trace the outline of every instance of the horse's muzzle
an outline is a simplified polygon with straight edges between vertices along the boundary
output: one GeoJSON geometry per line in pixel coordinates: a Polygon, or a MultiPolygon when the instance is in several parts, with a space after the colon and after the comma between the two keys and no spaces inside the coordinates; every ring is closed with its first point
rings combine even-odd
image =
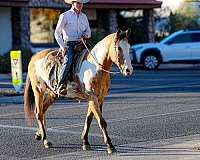
{"type": "Polygon", "coordinates": [[[128,76],[132,74],[133,70],[134,69],[124,68],[124,70],[122,70],[122,72],[124,76],[128,76]]]}
{"type": "Polygon", "coordinates": [[[131,71],[128,69],[126,69],[127,76],[128,75],[130,75],[131,71]]]}

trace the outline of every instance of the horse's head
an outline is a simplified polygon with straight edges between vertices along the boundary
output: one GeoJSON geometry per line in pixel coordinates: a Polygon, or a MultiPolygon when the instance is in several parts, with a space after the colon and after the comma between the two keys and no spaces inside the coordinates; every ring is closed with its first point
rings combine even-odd
{"type": "Polygon", "coordinates": [[[129,75],[131,75],[133,71],[133,68],[131,64],[130,55],[129,53],[130,49],[130,43],[129,45],[128,40],[129,30],[125,31],[118,30],[115,35],[113,47],[112,46],[111,60],[117,65],[120,70],[121,73],[126,76],[129,75]]]}

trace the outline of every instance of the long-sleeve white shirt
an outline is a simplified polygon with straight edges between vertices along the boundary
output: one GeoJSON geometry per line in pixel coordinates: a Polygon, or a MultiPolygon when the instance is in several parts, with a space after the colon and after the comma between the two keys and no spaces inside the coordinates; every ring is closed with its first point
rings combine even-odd
{"type": "Polygon", "coordinates": [[[91,37],[91,32],[89,24],[87,17],[84,13],[80,12],[78,15],[71,7],[71,9],[61,14],[58,21],[55,31],[55,38],[61,49],[67,47],[66,42],[69,41],[78,41],[80,40],[82,35],[87,35],[85,36],[91,37]]]}

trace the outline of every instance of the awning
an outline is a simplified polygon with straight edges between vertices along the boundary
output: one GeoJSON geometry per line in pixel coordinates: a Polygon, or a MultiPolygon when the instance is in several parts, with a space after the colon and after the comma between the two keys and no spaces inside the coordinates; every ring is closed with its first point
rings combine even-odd
{"type": "Polygon", "coordinates": [[[84,8],[92,8],[97,9],[95,8],[111,9],[145,9],[160,8],[162,3],[161,1],[153,0],[90,0],[90,2],[84,5],[84,8]]]}
{"type": "Polygon", "coordinates": [[[29,0],[1,0],[0,2],[0,6],[3,7],[14,7],[17,6],[15,7],[22,6],[28,6],[29,0]]]}

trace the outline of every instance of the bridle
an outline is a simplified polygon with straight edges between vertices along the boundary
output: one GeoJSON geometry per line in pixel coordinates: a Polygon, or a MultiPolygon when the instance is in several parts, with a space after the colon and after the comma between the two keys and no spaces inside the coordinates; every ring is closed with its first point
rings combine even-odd
{"type": "MultiPolygon", "coordinates": [[[[104,66],[97,61],[96,57],[94,57],[94,56],[88,48],[83,38],[81,38],[81,40],[88,52],[93,58],[98,65],[102,67],[101,69],[105,72],[112,74],[114,74],[115,75],[121,73],[118,71],[110,71],[103,68],[104,66]]],[[[115,43],[115,47],[114,45],[115,53],[118,54],[116,42],[115,43]]],[[[119,65],[120,70],[123,72],[125,68],[126,67],[121,68],[119,65]]],[[[118,63],[118,58],[117,61],[118,63]]]]}

